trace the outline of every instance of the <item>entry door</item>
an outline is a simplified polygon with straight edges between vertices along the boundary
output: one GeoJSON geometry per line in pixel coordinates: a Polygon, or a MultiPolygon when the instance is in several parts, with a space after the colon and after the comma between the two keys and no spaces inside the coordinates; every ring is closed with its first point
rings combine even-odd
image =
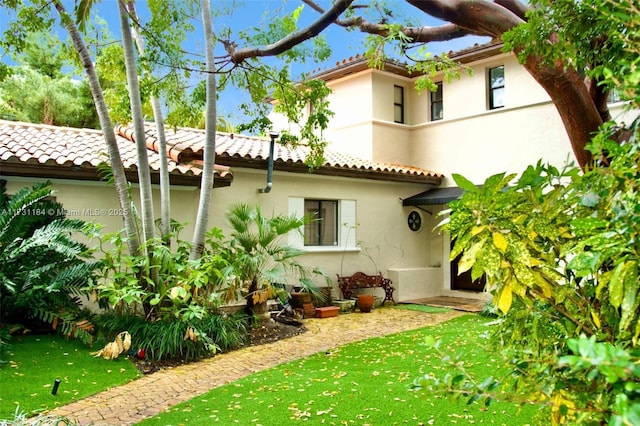
{"type": "Polygon", "coordinates": [[[479,292],[483,292],[486,282],[484,276],[475,281],[472,281],[471,276],[471,271],[469,270],[465,272],[458,276],[458,262],[462,256],[460,255],[455,259],[451,262],[450,267],[451,275],[451,290],[459,290],[479,292]]]}

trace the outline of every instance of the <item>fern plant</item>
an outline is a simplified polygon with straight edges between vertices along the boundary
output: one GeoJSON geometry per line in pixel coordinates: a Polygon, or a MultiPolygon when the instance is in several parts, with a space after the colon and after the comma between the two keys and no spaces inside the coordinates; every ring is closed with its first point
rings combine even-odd
{"type": "Polygon", "coordinates": [[[77,219],[65,219],[62,204],[47,200],[53,193],[49,182],[36,184],[31,188],[22,188],[11,197],[7,194],[5,181],[0,181],[0,294],[1,314],[0,323],[22,323],[28,318],[43,321],[60,330],[66,335],[74,335],[86,341],[91,338],[87,328],[77,327],[80,298],[89,279],[100,263],[92,259],[87,246],[75,240],[72,234],[80,234],[90,237],[97,231],[95,227],[77,219]]]}

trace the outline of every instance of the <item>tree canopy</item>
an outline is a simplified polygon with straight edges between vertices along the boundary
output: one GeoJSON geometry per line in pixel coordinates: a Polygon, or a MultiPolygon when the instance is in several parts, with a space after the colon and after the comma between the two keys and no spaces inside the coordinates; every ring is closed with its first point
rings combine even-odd
{"type": "Polygon", "coordinates": [[[24,121],[64,126],[96,128],[97,118],[87,83],[83,80],[73,78],[62,71],[64,67],[70,67],[71,63],[61,48],[58,38],[48,33],[33,33],[28,38],[24,50],[16,56],[17,65],[8,69],[9,73],[4,79],[0,79],[0,115],[24,121]]]}

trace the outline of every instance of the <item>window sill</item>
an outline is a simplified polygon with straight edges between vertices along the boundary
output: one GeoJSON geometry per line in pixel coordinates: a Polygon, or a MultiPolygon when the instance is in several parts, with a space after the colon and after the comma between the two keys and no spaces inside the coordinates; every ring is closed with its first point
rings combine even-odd
{"type": "Polygon", "coordinates": [[[351,247],[329,246],[305,246],[301,248],[306,253],[352,253],[359,252],[362,250],[358,247],[351,247]]]}

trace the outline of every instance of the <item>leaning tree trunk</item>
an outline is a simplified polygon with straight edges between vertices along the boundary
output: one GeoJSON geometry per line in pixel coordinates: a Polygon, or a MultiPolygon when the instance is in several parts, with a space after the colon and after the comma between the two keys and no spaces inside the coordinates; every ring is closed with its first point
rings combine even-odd
{"type": "Polygon", "coordinates": [[[582,78],[574,69],[565,69],[563,63],[558,63],[553,66],[544,65],[539,57],[529,56],[524,64],[527,70],[542,87],[546,90],[559,113],[569,138],[578,165],[584,170],[590,163],[592,159],[591,154],[585,147],[603,123],[603,119],[582,78]]]}
{"type": "Polygon", "coordinates": [[[214,180],[214,172],[216,137],[216,83],[214,57],[213,28],[209,0],[202,0],[202,14],[205,40],[206,60],[206,105],[205,128],[205,142],[203,160],[203,171],[201,180],[200,197],[190,256],[192,260],[200,257],[203,251],[208,221],[211,196],[214,180]]]}
{"type": "Polygon", "coordinates": [[[123,218],[128,247],[131,255],[139,255],[140,245],[137,226],[133,212],[126,175],[122,163],[116,138],[106,102],[92,60],[80,33],[78,29],[59,0],[52,0],[53,5],[61,17],[62,22],[69,33],[86,74],[107,147],[111,167],[118,200],[123,213],[123,218]]]}
{"type": "MultiPolygon", "coordinates": [[[[587,86],[577,72],[572,69],[565,69],[566,64],[559,62],[551,66],[544,64],[541,57],[529,56],[524,64],[525,68],[546,91],[560,114],[578,164],[584,171],[591,159],[590,153],[584,148],[603,122],[596,104],[590,96],[587,86]]],[[[517,0],[504,0],[494,2],[483,0],[433,0],[429,1],[407,0],[411,4],[425,13],[437,18],[453,23],[470,34],[492,37],[498,39],[505,33],[524,22],[526,7],[517,0]]]]}

